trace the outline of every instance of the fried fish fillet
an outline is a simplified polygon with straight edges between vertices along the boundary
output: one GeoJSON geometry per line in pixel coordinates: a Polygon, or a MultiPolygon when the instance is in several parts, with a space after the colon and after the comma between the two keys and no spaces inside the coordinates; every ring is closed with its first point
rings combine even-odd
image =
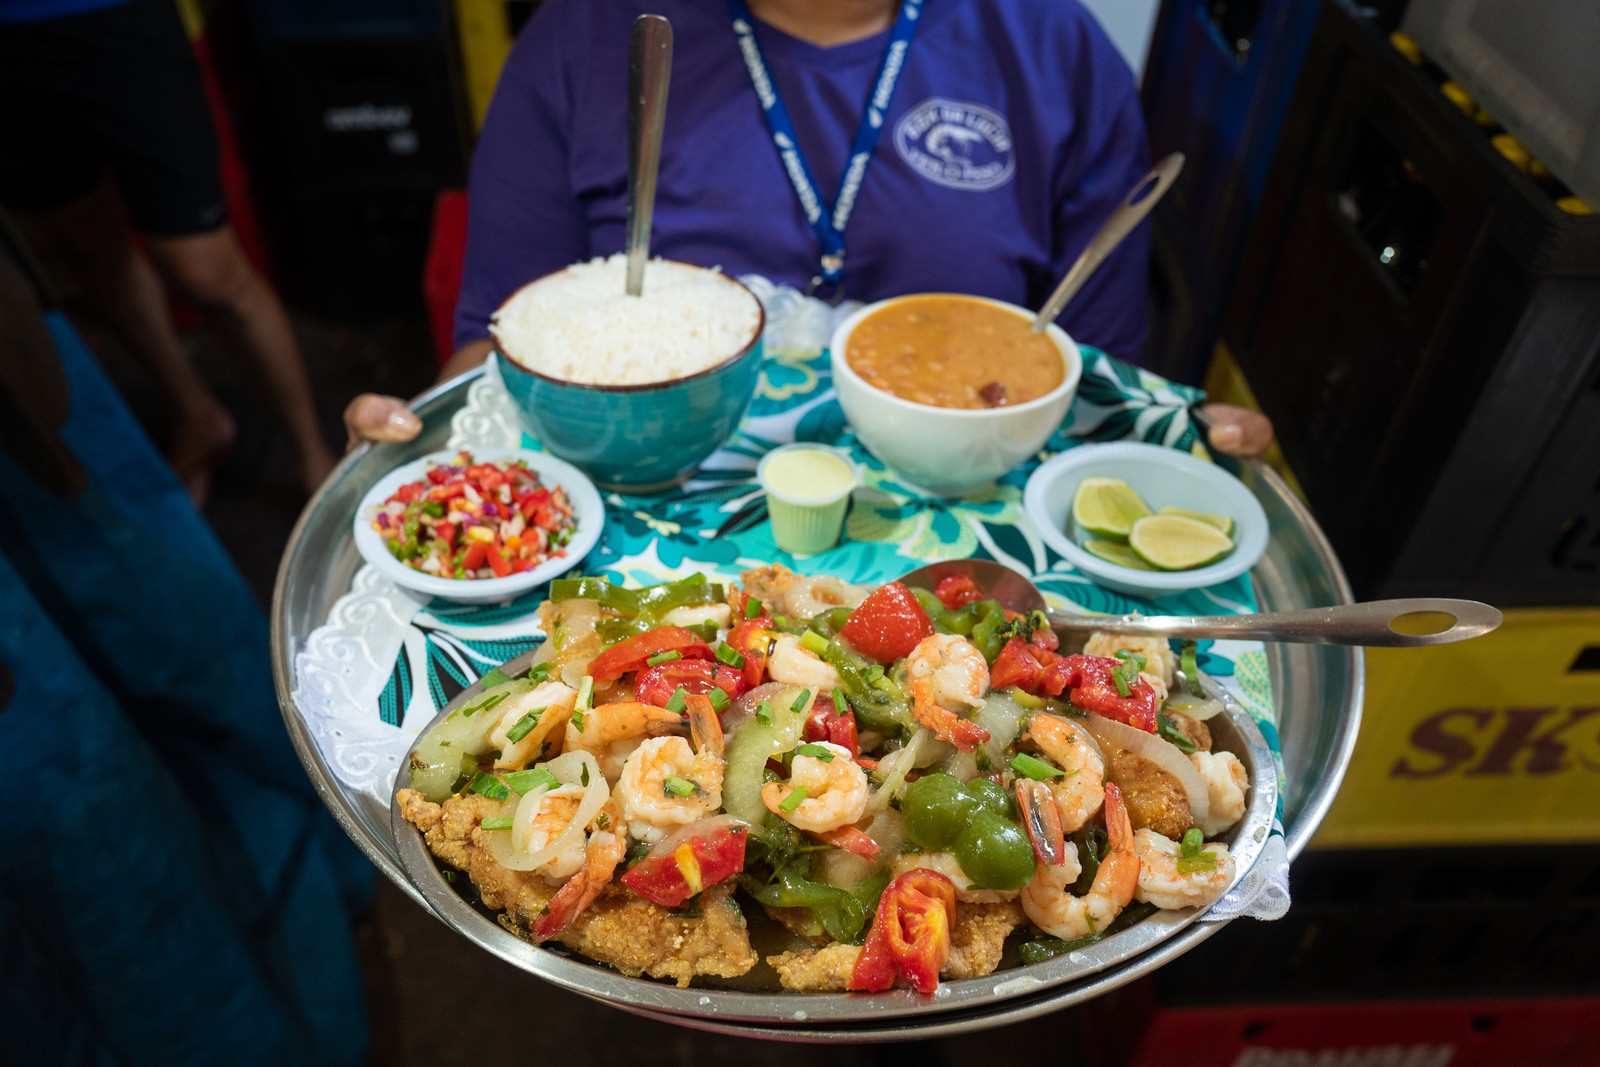
{"type": "MultiPolygon", "coordinates": [[[[608,887],[557,939],[590,959],[612,965],[625,974],[669,978],[684,987],[700,975],[730,978],[745,974],[758,963],[742,913],[730,898],[731,882],[704,891],[694,912],[672,912],[614,885],[608,887]]],[[[442,805],[429,802],[418,791],[407,789],[398,794],[402,816],[422,833],[431,852],[442,861],[466,873],[477,887],[486,907],[503,912],[499,922],[513,933],[529,940],[528,929],[556,891],[534,872],[510,871],[495,861],[480,823],[484,817],[499,814],[501,803],[475,794],[449,798],[442,805]]]]}
{"type": "MultiPolygon", "coordinates": [[[[951,934],[951,954],[941,970],[941,977],[948,979],[979,977],[992,973],[999,964],[1005,939],[1026,920],[1019,905],[1013,901],[1000,903],[959,903],[951,934]]],[[[785,988],[803,992],[835,992],[844,990],[861,950],[859,946],[834,943],[820,948],[808,948],[781,953],[767,958],[785,988]]]]}

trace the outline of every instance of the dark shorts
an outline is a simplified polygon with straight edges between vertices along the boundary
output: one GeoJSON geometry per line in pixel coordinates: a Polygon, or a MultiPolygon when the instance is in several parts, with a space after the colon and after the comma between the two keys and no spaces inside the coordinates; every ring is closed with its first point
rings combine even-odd
{"type": "Polygon", "coordinates": [[[32,23],[0,24],[0,204],[17,211],[42,211],[62,207],[90,192],[109,168],[139,230],[162,237],[211,232],[226,222],[217,137],[199,69],[173,0],[134,0],[95,11],[32,23]]]}

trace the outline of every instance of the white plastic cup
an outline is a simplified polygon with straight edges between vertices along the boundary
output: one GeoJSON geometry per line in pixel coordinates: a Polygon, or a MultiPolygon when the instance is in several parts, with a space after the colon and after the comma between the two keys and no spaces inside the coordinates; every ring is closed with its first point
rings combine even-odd
{"type": "Polygon", "coordinates": [[[757,477],[766,494],[773,536],[779,548],[794,555],[814,555],[837,545],[850,498],[858,482],[855,464],[839,450],[811,443],[795,443],[770,450],[758,464],[757,477]]]}

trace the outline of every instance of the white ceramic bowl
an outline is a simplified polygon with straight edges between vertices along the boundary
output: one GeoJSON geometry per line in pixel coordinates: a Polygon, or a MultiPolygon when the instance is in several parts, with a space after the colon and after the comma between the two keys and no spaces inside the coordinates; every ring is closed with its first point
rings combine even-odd
{"type": "MultiPolygon", "coordinates": [[[[940,495],[957,496],[983,489],[1039,450],[1061,424],[1075,395],[1082,371],[1082,358],[1077,346],[1063,330],[1051,323],[1046,334],[1060,347],[1064,368],[1064,382],[1049,393],[1025,404],[981,410],[945,408],[908,401],[869,384],[847,364],[844,351],[855,325],[875,312],[910,297],[897,297],[864,306],[838,325],[831,340],[832,379],[845,414],[865,448],[920,488],[940,495]]],[[[1033,311],[988,298],[968,297],[1004,309],[1031,323],[1033,311]]],[[[917,296],[959,294],[911,294],[917,296]]]]}
{"type": "Polygon", "coordinates": [[[1253,567],[1265,550],[1270,532],[1266,515],[1257,499],[1242,482],[1216,465],[1169,447],[1132,442],[1080,446],[1059,454],[1041,465],[1030,477],[1024,491],[1024,510],[1044,540],[1078,569],[1106,588],[1135,595],[1158,595],[1206,587],[1234,578],[1253,567]],[[1231,516],[1235,520],[1234,550],[1216,563],[1187,571],[1146,571],[1117,565],[1081,549],[1070,526],[1072,501],[1080,481],[1091,476],[1118,478],[1128,483],[1154,511],[1166,505],[1231,516]]]}
{"type": "Polygon", "coordinates": [[[455,579],[428,575],[397,560],[372,525],[373,516],[400,486],[423,479],[431,465],[454,463],[456,450],[433,453],[401,466],[377,482],[362,499],[353,522],[354,539],[363,559],[399,586],[422,594],[465,604],[491,604],[509,601],[577,565],[597,543],[604,524],[604,505],[593,483],[572,465],[545,453],[516,448],[471,449],[475,462],[500,462],[520,458],[536,473],[547,488],[564,487],[573,510],[575,530],[563,556],[553,558],[531,570],[491,579],[455,579]]]}

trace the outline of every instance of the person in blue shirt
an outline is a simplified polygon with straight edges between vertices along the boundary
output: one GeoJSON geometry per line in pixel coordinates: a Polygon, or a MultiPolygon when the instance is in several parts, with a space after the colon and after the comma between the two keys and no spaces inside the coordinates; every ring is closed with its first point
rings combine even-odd
{"type": "MultiPolygon", "coordinates": [[[[663,0],[648,7],[674,25],[674,53],[651,244],[651,254],[763,277],[822,295],[868,301],[911,292],[962,292],[1038,307],[1094,233],[1149,168],[1149,153],[1132,74],[1091,14],[1072,0],[663,0]]],[[[488,317],[513,291],[538,276],[625,247],[627,187],[627,56],[631,24],[642,8],[630,0],[548,0],[522,33],[503,71],[472,164],[467,251],[447,377],[479,363],[489,350],[488,317]]],[[[1059,319],[1072,337],[1137,363],[1145,335],[1149,231],[1141,226],[1110,256],[1059,319]]],[[[1225,451],[1257,453],[1271,438],[1265,418],[1218,406],[1212,442],[1225,451]]],[[[368,423],[381,435],[403,433],[395,406],[364,396],[352,404],[347,419],[357,436],[368,423]]]]}

